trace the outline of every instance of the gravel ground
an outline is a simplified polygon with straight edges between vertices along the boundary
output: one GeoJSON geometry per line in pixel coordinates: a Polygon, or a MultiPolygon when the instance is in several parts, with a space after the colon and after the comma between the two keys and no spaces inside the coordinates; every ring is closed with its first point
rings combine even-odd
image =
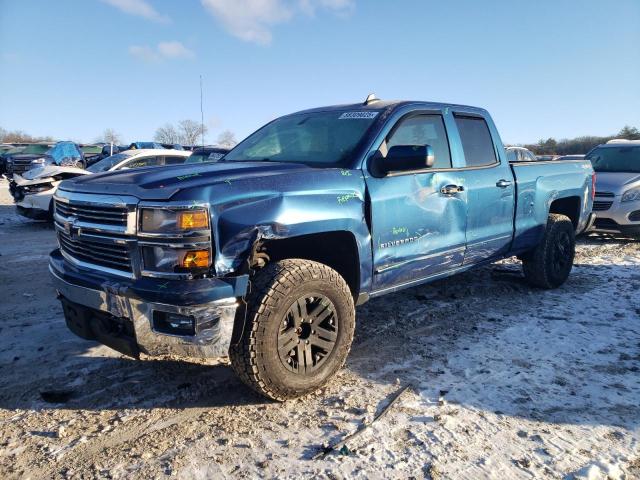
{"type": "Polygon", "coordinates": [[[580,240],[575,269],[566,285],[555,291],[532,290],[522,280],[517,262],[506,261],[443,281],[375,299],[358,309],[356,338],[348,363],[331,384],[316,394],[283,404],[272,403],[252,393],[235,378],[227,364],[170,358],[131,360],[105,347],[76,338],[67,329],[48,276],[47,254],[56,244],[51,226],[16,217],[4,182],[0,186],[0,284],[3,294],[0,315],[0,478],[282,478],[559,478],[640,478],[640,242],[599,236],[580,240]],[[398,389],[411,385],[387,414],[341,451],[313,460],[318,451],[360,428],[384,408],[398,389]]]}

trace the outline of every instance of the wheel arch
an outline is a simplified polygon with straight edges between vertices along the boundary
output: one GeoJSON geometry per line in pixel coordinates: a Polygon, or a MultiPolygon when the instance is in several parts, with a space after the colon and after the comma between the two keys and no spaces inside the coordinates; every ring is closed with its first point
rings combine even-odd
{"type": "Polygon", "coordinates": [[[335,231],[321,232],[276,239],[263,239],[253,248],[249,262],[252,267],[260,267],[267,263],[280,260],[296,258],[315,261],[324,264],[338,272],[344,278],[350,289],[356,302],[361,290],[360,256],[355,235],[349,231],[339,230],[335,231]]]}
{"type": "Polygon", "coordinates": [[[570,219],[576,230],[578,229],[581,215],[581,205],[582,201],[579,196],[567,196],[569,197],[557,198],[551,203],[549,209],[549,214],[561,214],[566,216],[570,219]]]}

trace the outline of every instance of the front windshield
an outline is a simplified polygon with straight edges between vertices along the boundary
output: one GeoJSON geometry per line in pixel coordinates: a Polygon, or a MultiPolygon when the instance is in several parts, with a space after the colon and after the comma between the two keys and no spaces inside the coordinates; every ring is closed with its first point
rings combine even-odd
{"type": "Polygon", "coordinates": [[[34,144],[32,145],[28,145],[24,147],[20,147],[19,151],[14,153],[29,154],[45,154],[51,147],[45,144],[44,145],[40,144],[34,144]]]}
{"type": "Polygon", "coordinates": [[[243,141],[224,157],[223,161],[265,161],[284,162],[331,166],[345,165],[380,112],[368,110],[369,111],[340,111],[305,113],[288,116],[277,119],[256,132],[243,141]]]}
{"type": "Polygon", "coordinates": [[[103,159],[88,167],[87,170],[94,173],[107,171],[114,166],[124,160],[134,155],[131,153],[119,153],[103,159]]]}
{"type": "Polygon", "coordinates": [[[595,172],[623,172],[640,173],[640,146],[623,146],[619,147],[601,147],[597,148],[588,155],[586,159],[591,161],[595,172]]]}
{"type": "Polygon", "coordinates": [[[100,154],[102,151],[102,146],[96,145],[86,145],[81,147],[82,152],[86,154],[100,154]]]}

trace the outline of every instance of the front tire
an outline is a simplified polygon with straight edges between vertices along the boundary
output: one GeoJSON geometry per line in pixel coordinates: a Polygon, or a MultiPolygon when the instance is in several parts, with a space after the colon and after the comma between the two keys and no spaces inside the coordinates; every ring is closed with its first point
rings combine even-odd
{"type": "Polygon", "coordinates": [[[320,388],[343,366],[351,346],[355,325],[355,309],[352,294],[346,282],[336,271],[321,263],[299,259],[287,259],[269,264],[256,274],[251,284],[251,290],[246,299],[246,323],[240,341],[229,348],[232,367],[244,383],[259,393],[271,399],[281,401],[302,396],[320,388]]]}
{"type": "Polygon", "coordinates": [[[567,216],[558,214],[549,214],[545,234],[537,247],[523,258],[523,269],[526,280],[533,286],[546,289],[553,289],[562,285],[567,279],[572,269],[575,252],[575,231],[573,223],[567,216]]]}

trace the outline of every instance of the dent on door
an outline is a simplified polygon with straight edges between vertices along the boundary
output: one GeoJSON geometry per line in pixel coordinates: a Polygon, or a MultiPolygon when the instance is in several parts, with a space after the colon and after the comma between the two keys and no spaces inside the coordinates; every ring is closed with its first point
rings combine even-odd
{"type": "Polygon", "coordinates": [[[462,265],[465,245],[466,215],[466,200],[463,194],[445,195],[440,192],[443,186],[454,184],[458,179],[447,173],[437,172],[388,178],[381,182],[375,182],[374,221],[374,240],[375,288],[379,289],[426,277],[462,265]]]}

